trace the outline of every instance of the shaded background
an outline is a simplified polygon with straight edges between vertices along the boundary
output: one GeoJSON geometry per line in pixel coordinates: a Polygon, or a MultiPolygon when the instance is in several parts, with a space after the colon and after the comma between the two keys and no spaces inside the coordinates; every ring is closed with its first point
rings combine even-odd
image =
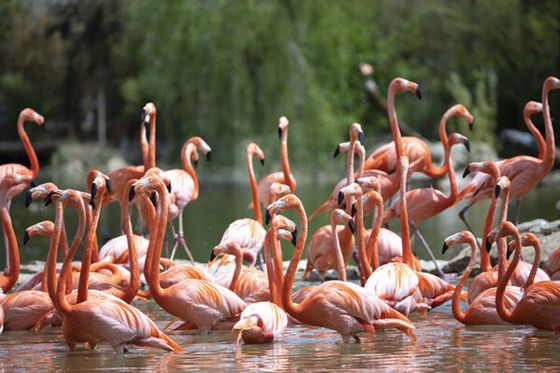
{"type": "MultiPolygon", "coordinates": [[[[328,162],[334,145],[346,137],[349,122],[362,122],[370,145],[389,132],[386,114],[368,102],[358,64],[363,61],[375,65],[374,77],[383,93],[392,78],[399,75],[422,84],[426,99],[420,102],[404,97],[398,108],[400,118],[428,139],[436,138],[438,120],[446,108],[459,101],[467,105],[476,116],[476,131],[469,135],[472,141],[482,140],[500,148],[494,136],[502,127],[524,129],[521,112],[527,99],[539,99],[543,78],[560,72],[560,2],[556,1],[375,1],[147,1],[10,0],[0,2],[0,128],[3,140],[18,140],[14,125],[20,108],[30,106],[46,116],[50,130],[33,143],[44,139],[97,140],[121,148],[129,159],[139,160],[137,146],[140,108],[151,99],[158,107],[158,159],[179,164],[178,151],[186,138],[196,134],[204,136],[215,150],[216,167],[236,164],[242,169],[245,143],[253,139],[277,160],[276,120],[281,114],[290,117],[290,150],[296,168],[311,169],[328,162]]],[[[553,94],[553,113],[558,112],[559,98],[553,94]]]]}

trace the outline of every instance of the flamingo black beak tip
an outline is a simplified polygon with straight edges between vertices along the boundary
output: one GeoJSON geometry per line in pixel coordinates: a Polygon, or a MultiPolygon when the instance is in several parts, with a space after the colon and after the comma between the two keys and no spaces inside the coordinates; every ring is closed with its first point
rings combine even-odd
{"type": "Polygon", "coordinates": [[[265,159],[264,158],[259,160],[261,161],[260,162],[263,167],[265,164],[265,159]]]}
{"type": "Polygon", "coordinates": [[[152,191],[151,195],[150,196],[150,200],[151,202],[154,207],[157,207],[157,195],[155,191],[152,191]]]}
{"type": "Polygon", "coordinates": [[[27,230],[24,231],[23,241],[23,245],[26,245],[28,242],[30,238],[29,234],[27,230]]]}
{"type": "Polygon", "coordinates": [[[468,166],[467,166],[464,171],[463,174],[463,178],[464,178],[470,174],[470,170],[468,166]]]}
{"type": "Polygon", "coordinates": [[[420,88],[420,86],[418,86],[416,90],[415,94],[419,100],[422,100],[422,92],[420,88]]]}
{"type": "Polygon", "coordinates": [[[469,153],[470,153],[470,143],[468,139],[467,138],[464,142],[464,145],[469,153]]]}
{"type": "Polygon", "coordinates": [[[296,246],[297,240],[297,227],[292,234],[292,238],[291,242],[294,247],[296,246]]]}
{"type": "Polygon", "coordinates": [[[146,121],[147,114],[146,110],[143,109],[141,112],[141,121],[145,123],[146,121]]]}
{"type": "Polygon", "coordinates": [[[337,146],[334,152],[333,157],[333,158],[337,158],[337,157],[340,153],[340,151],[339,146],[337,146]]]}
{"type": "Polygon", "coordinates": [[[282,137],[282,128],[278,127],[278,138],[281,139],[282,137]]]}
{"type": "Polygon", "coordinates": [[[106,189],[108,193],[112,193],[111,186],[111,181],[108,177],[106,180],[106,189]]]}
{"type": "Polygon", "coordinates": [[[356,207],[354,206],[356,205],[352,205],[351,212],[351,216],[354,217],[357,211],[356,207]]]}
{"type": "Polygon", "coordinates": [[[448,246],[446,242],[445,242],[444,241],[442,248],[442,254],[445,254],[446,250],[447,252],[448,246]]]}
{"type": "Polygon", "coordinates": [[[194,160],[193,163],[194,167],[197,168],[198,164],[198,160],[194,160]]]}
{"type": "Polygon", "coordinates": [[[340,206],[342,202],[344,199],[344,194],[341,190],[338,195],[337,202],[339,206],[340,206]]]}
{"type": "Polygon", "coordinates": [[[135,186],[131,186],[129,190],[128,198],[129,202],[133,200],[135,197],[136,193],[134,187],[135,186]]]}
{"type": "Polygon", "coordinates": [[[486,242],[486,246],[485,248],[488,253],[491,251],[492,244],[489,239],[489,237],[487,237],[486,242]]]}
{"type": "Polygon", "coordinates": [[[271,218],[270,212],[267,208],[266,210],[265,219],[265,225],[269,225],[271,218]]]}
{"type": "Polygon", "coordinates": [[[33,201],[32,194],[30,191],[27,191],[25,201],[25,206],[27,209],[32,202],[33,201]]]}
{"type": "Polygon", "coordinates": [[[501,193],[501,189],[500,185],[496,185],[495,190],[495,197],[497,198],[499,197],[501,193]]]}
{"type": "Polygon", "coordinates": [[[470,131],[473,131],[474,129],[474,119],[472,122],[468,123],[468,127],[470,131]]]}
{"type": "Polygon", "coordinates": [[[212,152],[210,151],[209,150],[206,154],[206,161],[209,162],[211,161],[211,156],[212,152]]]}
{"type": "Polygon", "coordinates": [[[356,229],[356,227],[353,219],[350,219],[348,222],[348,226],[352,234],[353,233],[354,233],[356,229]]]}
{"type": "Polygon", "coordinates": [[[364,141],[364,136],[363,132],[360,132],[358,135],[358,137],[359,141],[362,146],[365,146],[364,141]]]}

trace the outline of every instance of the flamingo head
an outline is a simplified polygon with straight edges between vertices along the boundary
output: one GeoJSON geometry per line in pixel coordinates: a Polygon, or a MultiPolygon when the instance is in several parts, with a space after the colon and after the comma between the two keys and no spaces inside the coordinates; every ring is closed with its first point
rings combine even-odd
{"type": "Polygon", "coordinates": [[[214,247],[211,253],[210,258],[208,265],[210,267],[214,263],[216,259],[224,255],[232,255],[236,257],[243,257],[243,253],[244,251],[238,243],[229,241],[231,242],[222,243],[214,247]]]}
{"type": "Polygon", "coordinates": [[[187,140],[187,144],[191,143],[195,145],[197,150],[199,150],[203,152],[206,156],[206,160],[210,162],[212,149],[211,148],[202,138],[198,136],[194,136],[187,140]]]}
{"type": "Polygon", "coordinates": [[[89,202],[92,208],[95,208],[96,200],[97,196],[99,201],[103,198],[105,191],[111,193],[111,183],[109,177],[101,172],[97,172],[92,181],[90,187],[90,194],[91,196],[89,202]]]}
{"type": "Polygon", "coordinates": [[[470,151],[470,143],[467,137],[464,136],[456,132],[454,132],[449,136],[449,140],[448,142],[449,146],[452,146],[456,144],[463,144],[469,153],[470,151]]]}
{"type": "Polygon", "coordinates": [[[549,76],[545,81],[544,85],[545,89],[550,90],[560,89],[560,79],[557,78],[553,76],[549,76]]]}
{"type": "Polygon", "coordinates": [[[524,108],[524,116],[528,117],[534,114],[536,114],[542,112],[543,108],[542,103],[534,101],[530,101],[528,102],[527,102],[524,108]]]}
{"type": "Polygon", "coordinates": [[[475,238],[473,234],[469,231],[464,230],[448,237],[444,240],[444,243],[442,249],[442,255],[443,253],[444,255],[448,248],[456,244],[469,243],[474,243],[474,246],[476,246],[475,241],[476,243],[475,238]]]}
{"type": "Polygon", "coordinates": [[[517,227],[513,223],[509,221],[504,221],[499,224],[488,234],[486,242],[486,251],[489,253],[493,243],[497,241],[498,239],[513,235],[519,234],[517,227]]]}
{"type": "Polygon", "coordinates": [[[511,182],[507,176],[501,176],[498,180],[495,189],[495,198],[498,198],[502,192],[506,193],[507,196],[507,192],[508,194],[511,186],[511,182]]]}
{"type": "Polygon", "coordinates": [[[38,199],[44,199],[53,191],[58,190],[58,187],[53,183],[47,182],[49,183],[44,183],[34,187],[29,190],[26,195],[25,206],[28,207],[33,200],[38,199]]]}
{"type": "Polygon", "coordinates": [[[275,215],[270,224],[269,230],[276,231],[279,239],[283,239],[291,241],[294,246],[295,246],[297,239],[297,227],[295,223],[291,220],[282,215],[275,215]]]}
{"type": "Polygon", "coordinates": [[[335,158],[341,153],[347,152],[349,150],[350,142],[345,142],[338,144],[334,152],[334,153],[333,157],[335,158]]]}
{"type": "Polygon", "coordinates": [[[361,198],[361,197],[363,193],[362,189],[358,183],[354,182],[342,188],[339,192],[337,201],[339,206],[341,205],[344,200],[348,200],[353,197],[357,198],[361,198]]]}
{"type": "Polygon", "coordinates": [[[362,201],[364,208],[369,210],[370,207],[375,205],[377,203],[383,204],[383,199],[381,195],[378,191],[374,190],[370,190],[362,196],[362,201]]]}
{"type": "Polygon", "coordinates": [[[282,211],[290,209],[302,208],[303,204],[299,198],[293,194],[289,194],[285,196],[270,204],[266,208],[266,214],[265,223],[268,225],[271,219],[275,216],[278,211],[282,211]]]}
{"type": "Polygon", "coordinates": [[[146,171],[145,176],[154,176],[159,179],[163,182],[169,194],[172,190],[171,180],[168,176],[163,170],[158,167],[153,167],[146,171]]]}
{"type": "Polygon", "coordinates": [[[364,145],[364,134],[361,125],[355,122],[351,124],[350,129],[350,142],[352,142],[357,140],[361,143],[360,144],[364,145]]]}
{"type": "Polygon", "coordinates": [[[408,91],[416,95],[418,99],[422,99],[422,95],[420,87],[417,83],[407,80],[403,78],[397,77],[392,80],[389,86],[389,91],[394,91],[395,93],[399,93],[403,92],[408,91]]]}
{"type": "Polygon", "coordinates": [[[286,134],[288,129],[289,123],[289,122],[286,116],[282,116],[279,118],[278,125],[278,136],[280,140],[285,141],[286,141],[286,134]]]}
{"type": "Polygon", "coordinates": [[[446,114],[448,113],[451,115],[465,118],[467,121],[470,130],[473,130],[474,124],[474,118],[473,116],[464,105],[460,104],[456,104],[450,108],[446,114]]]}
{"type": "Polygon", "coordinates": [[[265,157],[264,153],[259,146],[255,143],[249,143],[247,147],[247,156],[250,157],[256,155],[259,159],[262,165],[264,166],[265,161],[265,157]]]}
{"type": "Polygon", "coordinates": [[[36,236],[43,236],[50,235],[54,230],[54,222],[47,220],[35,224],[29,227],[25,230],[23,240],[23,244],[26,245],[30,238],[36,236]]]}
{"type": "Polygon", "coordinates": [[[44,128],[44,117],[36,112],[36,111],[30,108],[26,108],[21,111],[19,115],[21,120],[26,121],[34,122],[37,124],[42,128],[44,128]]]}
{"type": "Polygon", "coordinates": [[[373,75],[374,71],[374,66],[368,63],[360,63],[359,66],[360,71],[362,74],[362,75],[367,77],[373,75]]]}
{"type": "Polygon", "coordinates": [[[143,108],[141,114],[141,121],[146,124],[150,124],[150,118],[156,115],[156,107],[154,103],[152,102],[148,102],[143,108]]]}
{"type": "Polygon", "coordinates": [[[275,198],[274,197],[275,200],[291,193],[291,188],[287,185],[277,182],[275,182],[271,184],[270,188],[270,192],[275,198]]]}
{"type": "Polygon", "coordinates": [[[340,209],[336,209],[332,211],[330,220],[331,222],[331,226],[334,227],[338,224],[342,224],[346,225],[347,224],[351,232],[354,233],[356,228],[355,223],[352,217],[344,211],[340,209]]]}

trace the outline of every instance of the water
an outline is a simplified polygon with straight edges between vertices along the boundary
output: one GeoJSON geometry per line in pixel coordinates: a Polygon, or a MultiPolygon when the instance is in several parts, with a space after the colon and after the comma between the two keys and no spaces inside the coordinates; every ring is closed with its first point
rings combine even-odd
{"type": "MultiPolygon", "coordinates": [[[[362,343],[344,344],[337,333],[326,329],[303,326],[290,326],[281,342],[264,345],[235,345],[236,336],[228,332],[213,332],[208,336],[201,336],[193,332],[170,332],[171,337],[186,349],[180,353],[166,353],[155,350],[131,346],[131,352],[123,356],[115,354],[107,344],[100,345],[97,350],[69,352],[59,329],[47,328],[43,334],[37,335],[29,331],[5,332],[0,336],[0,371],[21,372],[65,369],[72,370],[199,371],[329,371],[364,370],[399,371],[451,371],[555,370],[560,369],[560,361],[557,354],[559,342],[552,333],[539,331],[529,327],[495,327],[483,326],[466,328],[454,320],[448,303],[425,316],[411,315],[418,339],[413,342],[400,333],[392,330],[361,336],[362,343]]],[[[186,237],[197,260],[206,262],[210,250],[219,240],[227,225],[236,218],[252,216],[252,211],[245,209],[251,196],[245,186],[202,185],[200,199],[187,208],[185,219],[186,237]]],[[[537,218],[556,219],[555,202],[560,198],[560,191],[553,189],[538,189],[527,197],[523,204],[522,220],[537,218]]],[[[454,208],[423,224],[421,229],[438,254],[444,237],[464,228],[456,217],[459,208],[454,208]]],[[[42,208],[37,202],[31,210],[23,210],[23,196],[13,201],[12,212],[16,234],[21,237],[24,228],[43,219],[52,219],[52,207],[42,208]]],[[[299,185],[298,191],[309,213],[330,194],[331,186],[299,185]]],[[[49,243],[43,238],[33,238],[28,246],[21,248],[23,263],[35,259],[44,260],[49,243]]],[[[114,205],[105,209],[100,231],[107,237],[118,233],[118,208],[114,205]]],[[[162,327],[173,318],[152,301],[134,303],[162,327]]],[[[482,225],[486,206],[482,203],[469,213],[468,218],[478,229],[482,225]]],[[[328,221],[322,215],[311,223],[310,232],[328,221]]],[[[74,230],[75,218],[70,210],[67,219],[70,232],[74,230]]],[[[418,252],[421,258],[426,258],[425,251],[419,247],[418,252]]]]}
{"type": "MultiPolygon", "coordinates": [[[[400,333],[392,330],[379,332],[374,335],[361,334],[361,343],[343,344],[338,334],[330,330],[305,326],[289,326],[283,340],[272,344],[235,346],[236,335],[226,332],[213,332],[207,336],[202,336],[186,331],[170,333],[172,338],[186,349],[180,353],[168,353],[132,346],[126,355],[116,355],[107,344],[101,344],[96,351],[68,351],[59,329],[51,328],[38,336],[29,331],[5,332],[0,337],[0,371],[13,372],[52,371],[61,369],[87,371],[93,370],[176,371],[301,371],[346,371],[350,369],[390,371],[488,371],[551,370],[560,370],[560,361],[557,354],[559,342],[551,332],[541,332],[529,327],[490,326],[464,327],[453,319],[449,305],[445,305],[423,317],[411,316],[416,327],[417,341],[410,340],[400,333]]],[[[153,303],[135,303],[162,327],[171,317],[153,303]]]]}

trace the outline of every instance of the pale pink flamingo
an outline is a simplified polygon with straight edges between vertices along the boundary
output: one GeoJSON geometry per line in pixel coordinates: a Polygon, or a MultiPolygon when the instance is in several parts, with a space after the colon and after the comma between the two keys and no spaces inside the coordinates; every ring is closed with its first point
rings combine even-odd
{"type": "MultiPolygon", "coordinates": [[[[442,254],[445,254],[447,248],[453,245],[466,243],[471,247],[471,255],[467,266],[455,288],[452,301],[452,312],[456,320],[466,325],[495,324],[507,324],[497,315],[495,299],[497,287],[490,287],[481,292],[478,296],[471,301],[469,306],[465,312],[462,311],[460,306],[461,294],[464,285],[475,265],[477,260],[477,244],[476,239],[470,231],[462,231],[446,238],[442,250],[442,254]]],[[[515,306],[521,297],[522,293],[520,288],[516,286],[507,286],[505,293],[506,307],[511,311],[515,306]]]]}
{"type": "MultiPolygon", "coordinates": [[[[434,166],[431,153],[427,144],[418,137],[402,137],[403,153],[408,156],[410,165],[409,173],[420,172],[425,174],[433,178],[439,178],[444,176],[448,171],[448,167],[445,162],[439,167],[434,166]]],[[[390,173],[395,173],[397,162],[394,143],[392,142],[384,145],[373,152],[365,161],[365,170],[375,169],[390,173]]],[[[463,105],[458,104],[447,110],[442,117],[439,124],[438,132],[442,146],[445,152],[448,139],[446,131],[446,126],[450,117],[457,115],[460,111],[466,110],[463,105]]],[[[474,123],[471,116],[467,123],[470,129],[472,130],[474,123]]]]}
{"type": "MultiPolygon", "coordinates": [[[[291,174],[288,156],[288,131],[289,123],[287,117],[283,116],[279,118],[278,127],[278,133],[280,140],[280,151],[282,172],[275,172],[262,177],[258,184],[258,190],[259,200],[266,205],[272,202],[270,191],[270,185],[274,182],[278,182],[289,186],[291,191],[294,192],[296,188],[297,184],[295,177],[291,174]]],[[[255,200],[252,203],[253,208],[255,208],[255,200]]]]}
{"type": "MultiPolygon", "coordinates": [[[[539,154],[545,158],[537,158],[530,156],[517,156],[498,162],[500,170],[500,175],[509,177],[511,184],[511,196],[516,199],[516,221],[518,221],[520,208],[520,200],[538,185],[549,173],[555,161],[555,140],[548,100],[549,92],[553,90],[560,89],[560,79],[550,76],[544,81],[542,91],[542,108],[545,126],[545,131],[546,151],[539,154]]],[[[491,181],[489,177],[482,176],[475,179],[469,184],[462,189],[459,195],[459,199],[468,199],[468,205],[461,211],[459,216],[464,220],[464,215],[469,208],[477,202],[490,197],[493,190],[491,181]]]]}
{"type": "MultiPolygon", "coordinates": [[[[172,187],[171,193],[174,197],[176,206],[178,210],[178,234],[173,229],[174,240],[174,244],[170,258],[173,259],[178,245],[182,245],[190,260],[195,262],[184,238],[183,215],[184,208],[190,203],[196,201],[199,195],[199,186],[198,179],[195,168],[191,161],[191,155],[199,150],[203,152],[209,161],[211,154],[211,148],[201,137],[190,137],[184,144],[181,151],[181,155],[182,169],[174,169],[165,171],[166,176],[170,179],[172,187]]],[[[172,229],[174,224],[171,224],[172,229]]]]}
{"type": "Polygon", "coordinates": [[[273,220],[265,238],[265,245],[264,252],[270,296],[270,301],[249,304],[243,311],[238,322],[233,327],[233,331],[239,331],[237,344],[242,337],[245,343],[265,343],[277,340],[282,336],[288,324],[288,316],[282,307],[281,296],[281,289],[283,281],[283,268],[277,268],[272,262],[270,251],[271,241],[278,245],[278,239],[285,239],[294,242],[296,237],[291,234],[296,231],[294,223],[277,215],[273,220]]]}
{"type": "Polygon", "coordinates": [[[256,155],[260,160],[263,165],[265,157],[263,152],[256,143],[251,143],[247,146],[246,161],[248,169],[248,174],[251,187],[253,204],[255,219],[246,218],[236,220],[229,225],[221,238],[220,245],[230,242],[237,242],[244,250],[244,259],[250,266],[254,266],[258,254],[262,248],[264,243],[264,239],[266,232],[262,225],[262,215],[256,179],[253,169],[252,158],[256,155]]]}
{"type": "Polygon", "coordinates": [[[145,274],[150,288],[150,292],[154,299],[163,309],[184,321],[183,328],[197,328],[201,334],[207,334],[212,327],[219,327],[221,323],[233,320],[237,318],[246,305],[235,293],[226,288],[208,281],[195,279],[186,279],[166,288],[161,287],[159,275],[159,266],[164,237],[167,224],[167,219],[169,208],[169,194],[163,181],[156,175],[149,175],[134,183],[128,198],[133,199],[138,192],[148,195],[155,191],[158,195],[156,220],[150,238],[150,244],[148,250],[148,261],[151,267],[149,272],[145,274]]]}
{"type": "Polygon", "coordinates": [[[412,338],[416,338],[413,331],[414,326],[407,318],[391,308],[375,296],[369,293],[359,286],[351,283],[340,281],[327,281],[311,290],[302,303],[298,304],[292,301],[292,291],[295,274],[304,248],[307,235],[307,217],[301,202],[295,195],[291,194],[281,198],[267,207],[267,216],[275,215],[278,211],[295,210],[299,218],[299,233],[295,250],[286,273],[282,295],[282,304],[290,315],[303,323],[328,328],[339,332],[345,341],[352,337],[359,341],[357,334],[364,331],[372,333],[377,329],[393,327],[400,330],[412,338]]]}

